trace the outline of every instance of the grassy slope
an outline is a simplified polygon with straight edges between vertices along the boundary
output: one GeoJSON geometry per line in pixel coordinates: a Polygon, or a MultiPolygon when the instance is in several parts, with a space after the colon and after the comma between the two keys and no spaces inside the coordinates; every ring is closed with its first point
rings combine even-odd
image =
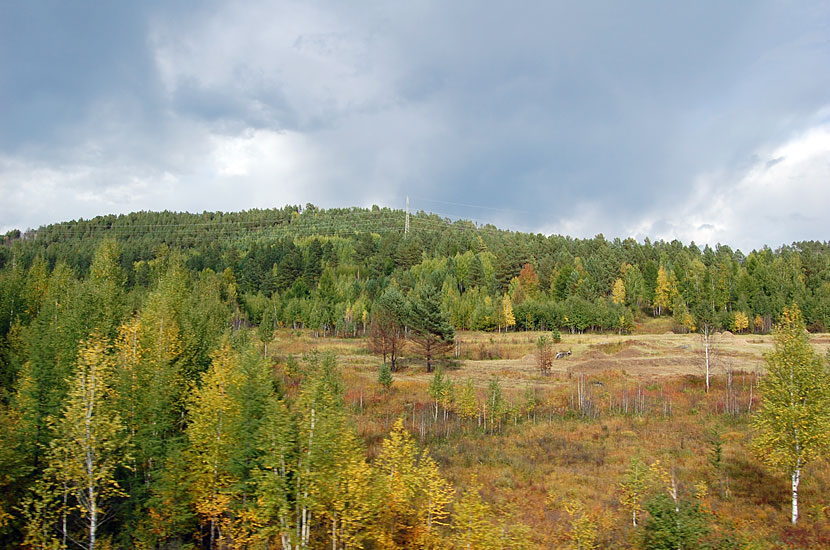
{"type": "MultiPolygon", "coordinates": [[[[830,548],[830,472],[825,461],[808,466],[802,486],[802,521],[796,529],[789,526],[787,476],[763,468],[751,452],[750,410],[758,409],[757,376],[763,372],[763,353],[771,349],[771,336],[721,334],[716,338],[713,388],[707,396],[702,383],[702,345],[698,335],[655,334],[617,335],[564,335],[557,349],[571,349],[574,355],[554,362],[554,373],[544,377],[536,371],[533,354],[537,333],[459,333],[460,360],[445,371],[456,384],[472,378],[482,401],[488,384],[494,375],[500,379],[507,401],[519,405],[530,387],[540,402],[532,415],[504,419],[499,434],[482,434],[476,419],[464,422],[451,414],[434,422],[427,388],[430,378],[417,358],[404,357],[391,393],[381,392],[376,382],[379,359],[367,353],[364,339],[317,339],[302,331],[280,331],[275,345],[276,355],[298,354],[313,348],[335,351],[343,366],[347,401],[352,405],[357,425],[373,456],[395,417],[404,416],[411,431],[428,447],[456,487],[463,488],[473,473],[484,485],[486,498],[532,526],[540,549],[565,544],[570,530],[562,500],[573,497],[583,502],[600,525],[601,547],[627,547],[634,536],[628,514],[619,503],[618,484],[630,458],[639,452],[648,464],[656,460],[674,467],[683,493],[692,496],[698,483],[705,482],[708,492],[704,505],[721,531],[732,526],[741,540],[779,541],[800,548],[830,548]],[[711,430],[718,429],[724,444],[724,468],[720,476],[709,463],[711,430]],[[724,371],[730,364],[733,369],[732,392],[728,392],[724,371]],[[583,385],[586,405],[579,408],[579,385],[583,385]]],[[[827,336],[813,336],[814,346],[824,354],[830,341],[827,336]]]]}

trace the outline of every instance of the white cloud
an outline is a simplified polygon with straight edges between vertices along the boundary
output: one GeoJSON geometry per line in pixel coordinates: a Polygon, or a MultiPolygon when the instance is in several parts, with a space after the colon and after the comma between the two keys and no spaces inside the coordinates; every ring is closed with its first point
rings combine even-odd
{"type": "Polygon", "coordinates": [[[180,165],[187,168],[178,173],[166,171],[152,172],[145,168],[122,164],[119,160],[108,162],[102,157],[89,164],[50,165],[20,158],[0,157],[0,191],[6,199],[0,207],[0,232],[21,227],[22,222],[35,226],[66,220],[65,211],[73,212],[73,218],[151,209],[198,211],[203,210],[237,210],[258,207],[282,206],[287,203],[302,203],[307,197],[312,176],[321,174],[315,154],[303,136],[292,132],[246,129],[238,135],[196,134],[193,139],[203,139],[207,145],[195,147],[187,159],[180,159],[180,165]],[[207,150],[206,157],[195,152],[207,150]]]}
{"type": "Polygon", "coordinates": [[[765,244],[775,247],[801,240],[827,240],[830,236],[826,213],[830,200],[830,123],[821,123],[780,145],[757,151],[754,163],[741,173],[732,173],[724,170],[705,173],[696,178],[685,201],[664,212],[652,212],[629,227],[630,234],[638,238],[645,236],[667,240],[678,239],[685,242],[694,241],[699,244],[723,243],[747,251],[765,244]]]}

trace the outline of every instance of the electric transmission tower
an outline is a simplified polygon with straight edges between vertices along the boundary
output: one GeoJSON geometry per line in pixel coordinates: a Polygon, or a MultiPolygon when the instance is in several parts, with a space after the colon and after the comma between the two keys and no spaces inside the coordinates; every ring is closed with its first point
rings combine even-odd
{"type": "Polygon", "coordinates": [[[410,212],[409,202],[409,198],[407,195],[406,200],[406,204],[405,225],[405,236],[408,235],[409,230],[410,212]]]}

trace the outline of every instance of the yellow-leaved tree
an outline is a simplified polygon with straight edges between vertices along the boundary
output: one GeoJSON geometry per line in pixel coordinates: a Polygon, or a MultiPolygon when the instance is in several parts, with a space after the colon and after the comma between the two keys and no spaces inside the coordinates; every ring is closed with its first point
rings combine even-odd
{"type": "MultiPolygon", "coordinates": [[[[78,355],[76,373],[70,382],[70,387],[61,417],[54,422],[55,435],[47,455],[47,464],[39,491],[42,503],[57,495],[48,493],[50,487],[56,490],[63,500],[58,503],[60,520],[58,531],[65,546],[67,538],[74,538],[69,520],[77,512],[82,520],[86,548],[94,550],[98,542],[98,529],[107,512],[107,504],[112,498],[126,495],[116,480],[116,469],[127,464],[128,458],[124,426],[114,405],[112,386],[114,360],[109,352],[109,341],[94,331],[81,345],[78,355]]],[[[28,538],[37,537],[37,533],[31,532],[28,538]]],[[[36,523],[29,528],[38,529],[36,523]]]]}
{"type": "Polygon", "coordinates": [[[239,368],[237,357],[227,344],[214,353],[211,366],[203,376],[201,386],[193,389],[188,409],[192,421],[186,431],[189,443],[192,495],[197,513],[209,531],[210,549],[220,542],[227,544],[231,543],[230,532],[233,527],[233,488],[238,480],[230,467],[236,442],[232,428],[237,424],[241,413],[239,405],[232,397],[234,387],[238,384],[239,368]]]}
{"type": "Polygon", "coordinates": [[[613,286],[611,298],[613,303],[619,305],[624,305],[626,296],[625,289],[625,285],[622,278],[617,278],[613,286]]]}
{"type": "Polygon", "coordinates": [[[759,458],[768,465],[788,472],[791,477],[792,501],[791,521],[794,525],[798,519],[798,489],[803,467],[812,460],[821,456],[830,446],[830,370],[825,362],[810,346],[803,317],[797,305],[784,309],[780,322],[774,330],[774,350],[766,356],[767,373],[761,380],[763,403],[753,422],[758,433],[753,442],[759,458]]]}
{"type": "Polygon", "coordinates": [[[376,463],[382,483],[384,496],[381,521],[383,532],[380,537],[384,548],[440,548],[442,543],[437,528],[445,525],[448,514],[447,506],[452,501],[453,491],[451,484],[442,477],[436,463],[425,449],[421,454],[417,450],[413,439],[404,426],[403,419],[398,419],[384,442],[376,463]]]}
{"type": "Polygon", "coordinates": [[[501,304],[500,326],[504,326],[506,332],[510,327],[515,326],[516,322],[511,299],[509,295],[505,294],[502,299],[501,304]]]}
{"type": "Polygon", "coordinates": [[[453,541],[455,549],[462,550],[494,550],[500,547],[498,533],[491,520],[493,513],[492,508],[482,498],[480,494],[481,487],[474,475],[469,487],[455,505],[452,525],[454,533],[453,541]]]}
{"type": "Polygon", "coordinates": [[[732,322],[732,327],[731,327],[734,332],[741,333],[745,331],[749,326],[749,317],[743,312],[739,311],[735,313],[732,322]]]}
{"type": "Polygon", "coordinates": [[[654,308],[654,316],[658,317],[663,314],[663,309],[668,309],[671,305],[671,286],[669,283],[669,275],[662,263],[657,271],[657,285],[654,289],[654,301],[651,303],[654,308]]]}

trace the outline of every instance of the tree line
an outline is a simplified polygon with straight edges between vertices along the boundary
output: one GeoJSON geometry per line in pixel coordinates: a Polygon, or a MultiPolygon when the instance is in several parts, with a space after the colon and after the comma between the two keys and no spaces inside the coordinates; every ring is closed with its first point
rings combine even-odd
{"type": "Polygon", "coordinates": [[[96,246],[109,238],[119,242],[119,262],[128,288],[148,289],[153,283],[152,260],[168,251],[181,251],[185,268],[197,274],[207,269],[233,281],[244,320],[258,326],[265,314],[274,325],[309,328],[328,334],[353,335],[366,330],[375,302],[392,283],[406,296],[428,278],[440,287],[442,309],[455,329],[485,330],[554,329],[575,332],[590,330],[629,330],[640,315],[670,316],[678,330],[697,330],[711,325],[736,331],[768,332],[787,304],[798,303],[811,330],[822,331],[830,322],[830,253],[826,242],[805,242],[743,254],[727,246],[705,247],[677,242],[589,239],[517,233],[421,213],[412,216],[409,235],[402,232],[404,212],[384,208],[323,210],[311,205],[233,213],[137,213],[50,225],[25,234],[8,232],[0,249],[0,270],[3,292],[0,325],[10,326],[16,316],[14,302],[22,300],[20,284],[33,266],[51,271],[60,261],[82,279],[88,276],[96,246]]]}

